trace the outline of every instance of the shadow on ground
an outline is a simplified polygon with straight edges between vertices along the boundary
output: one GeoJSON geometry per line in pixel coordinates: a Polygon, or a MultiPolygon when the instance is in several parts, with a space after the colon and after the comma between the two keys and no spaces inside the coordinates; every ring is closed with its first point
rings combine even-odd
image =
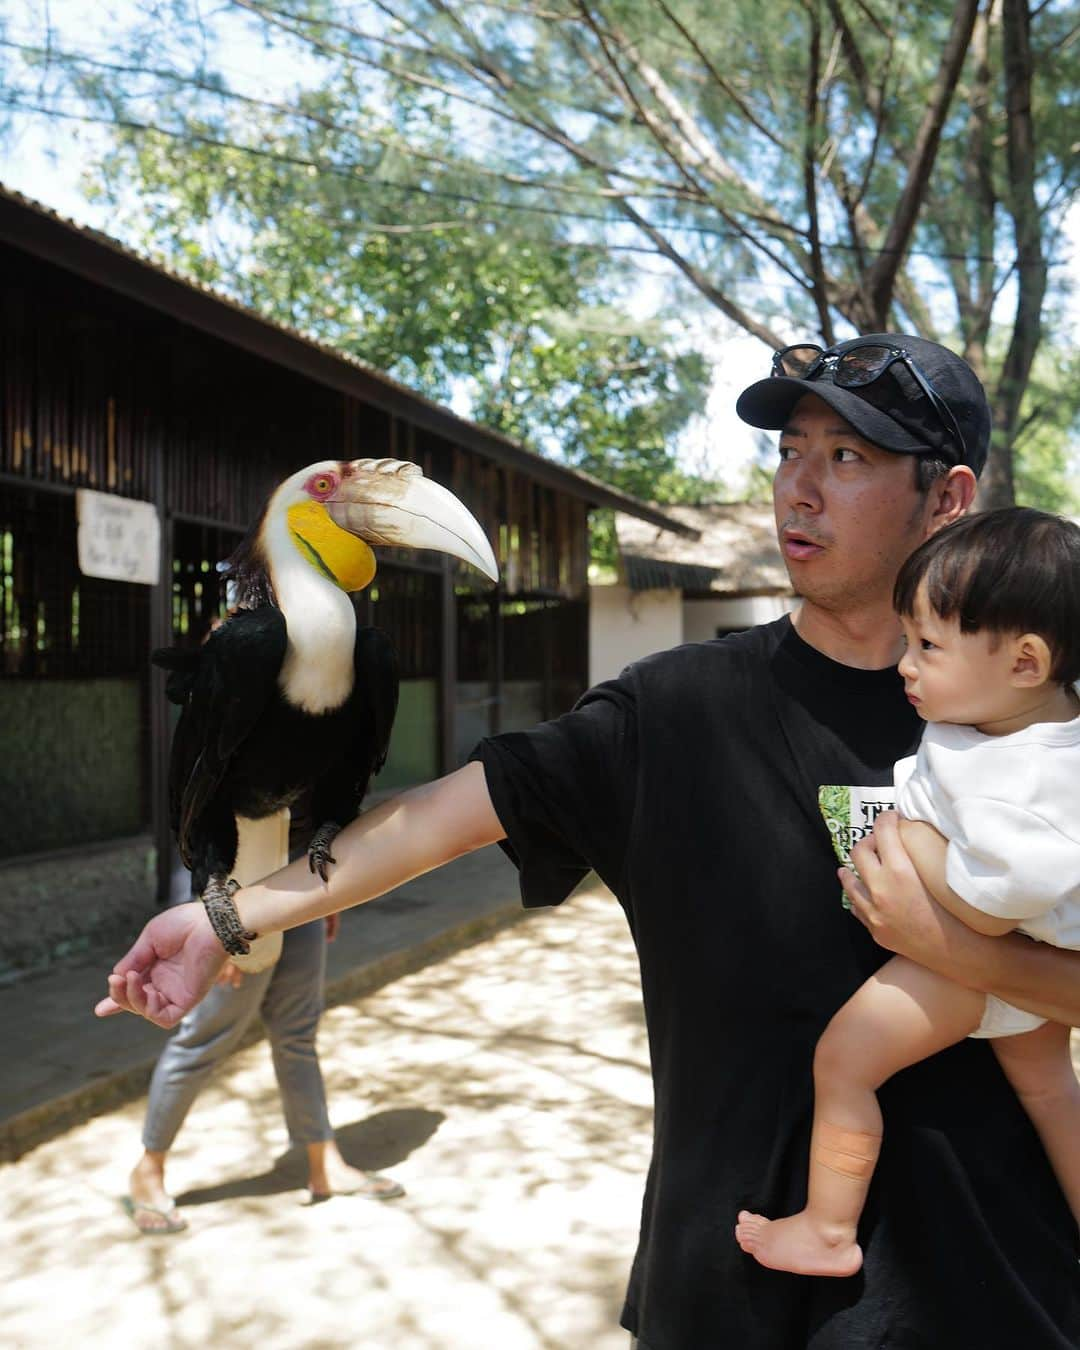
{"type": "MultiPolygon", "coordinates": [[[[346,1162],[365,1171],[381,1172],[394,1168],[429,1141],[445,1118],[442,1113],[421,1109],[396,1109],[380,1112],[370,1117],[338,1128],[335,1133],[339,1149],[346,1162]]],[[[277,1195],[305,1187],[307,1174],[306,1156],[303,1147],[294,1147],[279,1156],[268,1171],[232,1179],[215,1185],[189,1189],[174,1197],[184,1208],[244,1197],[277,1195]]]]}
{"type": "Polygon", "coordinates": [[[241,1350],[625,1350],[627,1336],[616,1325],[634,1246],[651,1140],[651,1091],[634,953],[622,913],[607,893],[587,894],[357,1001],[329,1009],[320,1028],[320,1056],[342,1151],[353,1165],[394,1175],[408,1192],[391,1206],[350,1195],[307,1206],[302,1156],[288,1151],[268,1047],[257,1044],[237,1054],[199,1097],[170,1155],[169,1181],[190,1220],[187,1232],[167,1238],[140,1238],[118,1204],[138,1152],[145,1099],[101,1115],[0,1170],[0,1322],[5,1350],[159,1345],[184,1350],[218,1344],[241,1350]]]}

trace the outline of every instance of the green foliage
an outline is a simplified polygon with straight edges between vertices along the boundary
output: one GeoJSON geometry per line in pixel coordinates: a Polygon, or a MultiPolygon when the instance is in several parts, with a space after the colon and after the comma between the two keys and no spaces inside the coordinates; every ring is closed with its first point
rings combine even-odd
{"type": "Polygon", "coordinates": [[[142,0],[143,16],[108,62],[97,52],[38,48],[30,75],[9,80],[9,102],[57,87],[114,126],[117,140],[97,190],[128,207],[128,231],[189,272],[442,398],[468,396],[472,414],[646,496],[690,491],[665,453],[701,402],[704,368],[680,326],[690,310],[712,308],[771,345],[810,336],[830,340],[879,327],[915,331],[961,347],[981,372],[998,407],[1000,441],[1018,445],[1023,491],[1063,492],[1062,466],[1036,429],[1021,435],[1031,354],[1042,346],[1065,344],[1055,322],[1061,225],[1080,185],[1075,129],[1080,67],[1074,8],[1060,0],[931,0],[899,10],[857,0],[774,0],[765,19],[758,0],[552,0],[508,6],[488,0],[294,0],[209,10],[191,0],[142,0]],[[649,260],[670,312],[654,325],[618,318],[649,260]],[[244,41],[278,73],[293,60],[295,79],[225,72],[244,41]],[[1030,32],[1030,61],[1015,39],[1030,32]]]}
{"type": "Polygon", "coordinates": [[[1077,446],[1080,441],[1080,353],[1044,347],[1036,364],[1022,410],[1021,429],[1014,447],[1017,461],[1017,499],[1018,503],[1073,516],[1080,515],[1080,468],[1076,461],[1077,446]]]}
{"type": "MultiPolygon", "coordinates": [[[[91,195],[123,203],[135,186],[138,204],[125,215],[125,232],[188,275],[378,368],[435,399],[467,398],[471,417],[638,495],[660,499],[702,489],[679,472],[671,449],[688,419],[702,409],[709,376],[702,356],[678,349],[670,323],[631,321],[612,305],[633,279],[595,250],[562,240],[558,218],[521,221],[515,230],[498,228],[466,206],[448,220],[442,203],[397,193],[393,212],[368,198],[371,181],[394,181],[396,151],[378,157],[365,174],[312,171],[336,152],[336,139],[322,124],[299,131],[289,120],[252,126],[243,118],[222,144],[223,128],[200,123],[197,139],[119,130],[115,147],[86,188],[91,195]],[[273,146],[272,156],[253,155],[237,145],[254,137],[273,146]]],[[[341,108],[341,90],[304,97],[306,107],[341,108]]],[[[444,133],[429,125],[421,134],[431,143],[444,133]]]]}

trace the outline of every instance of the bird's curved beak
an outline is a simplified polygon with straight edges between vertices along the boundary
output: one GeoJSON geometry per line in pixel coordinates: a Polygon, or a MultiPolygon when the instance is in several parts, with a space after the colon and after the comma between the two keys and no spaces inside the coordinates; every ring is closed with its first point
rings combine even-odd
{"type": "Polygon", "coordinates": [[[370,544],[439,550],[468,562],[493,581],[498,581],[498,569],[492,548],[480,524],[451,492],[424,476],[420,467],[414,463],[387,459],[359,459],[343,465],[340,486],[324,505],[335,523],[370,544]]]}

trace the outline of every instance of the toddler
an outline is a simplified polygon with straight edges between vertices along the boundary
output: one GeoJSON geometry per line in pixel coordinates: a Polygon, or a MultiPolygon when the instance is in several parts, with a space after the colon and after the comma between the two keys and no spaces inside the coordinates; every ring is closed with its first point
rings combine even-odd
{"type": "MultiPolygon", "coordinates": [[[[999,935],[1015,930],[1060,947],[1080,949],[1080,704],[1074,684],[1080,677],[1080,528],[1058,517],[1022,507],[969,516],[921,544],[901,569],[893,596],[907,643],[899,668],[908,698],[928,724],[917,757],[897,763],[895,776],[902,842],[928,891],[955,917],[982,934],[999,935]]],[[[735,1233],[741,1248],[770,1268],[821,1276],[852,1276],[863,1263],[855,1232],[881,1146],[882,1120],[875,1090],[896,1072],[970,1036],[990,1038],[997,1058],[1038,1132],[1074,1215],[1080,1224],[1080,1087],[1071,1064],[1068,1029],[895,956],[864,983],[832,1019],[819,1042],[814,1060],[815,1102],[806,1208],[794,1216],[773,1220],[741,1211],[735,1233]]]]}

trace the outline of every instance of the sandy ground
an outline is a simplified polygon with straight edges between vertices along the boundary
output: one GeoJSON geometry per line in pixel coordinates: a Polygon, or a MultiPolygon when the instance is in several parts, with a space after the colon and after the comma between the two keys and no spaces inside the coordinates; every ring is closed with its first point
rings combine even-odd
{"type": "Polygon", "coordinates": [[[406,1198],[386,1205],[347,1196],[306,1206],[302,1161],[287,1148],[266,1043],[237,1055],[197,1103],[173,1153],[170,1182],[192,1227],[170,1238],[139,1238],[119,1205],[135,1157],[143,1102],[103,1115],[0,1169],[0,1346],[28,1347],[226,1347],[230,1350],[347,1347],[351,1350],[627,1350],[617,1320],[634,1243],[651,1130],[651,1096],[635,963],[625,923],[611,896],[601,891],[579,895],[561,910],[543,911],[497,937],[326,1015],[320,1032],[323,1064],[342,1151],[355,1165],[389,1171],[409,1188],[406,1198]]]}
{"type": "Polygon", "coordinates": [[[634,1243],[651,1130],[651,1095],[634,955],[622,915],[606,892],[580,895],[561,911],[542,912],[496,938],[324,1016],[319,1047],[342,1152],[356,1165],[387,1170],[409,1189],[406,1198],[386,1205],[344,1196],[316,1206],[304,1205],[303,1166],[286,1142],[266,1044],[239,1053],[199,1099],[174,1149],[169,1182],[192,1226],[184,1235],[138,1237],[119,1206],[136,1152],[143,1102],[94,1119],[0,1170],[0,1342],[6,1347],[282,1347],[358,1347],[380,1350],[625,1350],[628,1338],[616,1325],[634,1243]]]}

